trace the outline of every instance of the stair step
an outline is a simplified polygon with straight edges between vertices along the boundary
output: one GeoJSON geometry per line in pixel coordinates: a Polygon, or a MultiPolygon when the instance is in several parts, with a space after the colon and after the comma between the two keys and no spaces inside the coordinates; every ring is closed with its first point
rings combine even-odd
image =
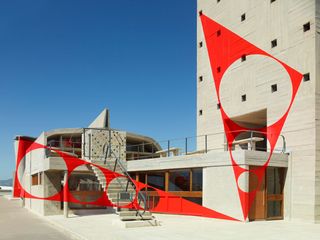
{"type": "Polygon", "coordinates": [[[160,226],[160,222],[154,219],[153,219],[151,220],[144,220],[128,221],[124,221],[116,220],[111,224],[116,225],[117,225],[124,228],[130,228],[141,227],[145,227],[160,226]]]}
{"type": "Polygon", "coordinates": [[[139,215],[146,216],[150,216],[152,215],[151,212],[147,211],[143,212],[144,211],[139,211],[140,214],[137,214],[137,211],[131,210],[133,211],[123,211],[119,212],[119,216],[121,217],[132,216],[138,216],[136,215],[141,216],[139,215]]]}
{"type": "Polygon", "coordinates": [[[123,221],[130,221],[145,220],[151,220],[154,218],[150,215],[151,216],[142,216],[142,218],[139,214],[138,216],[126,216],[120,217],[120,220],[123,221]]]}

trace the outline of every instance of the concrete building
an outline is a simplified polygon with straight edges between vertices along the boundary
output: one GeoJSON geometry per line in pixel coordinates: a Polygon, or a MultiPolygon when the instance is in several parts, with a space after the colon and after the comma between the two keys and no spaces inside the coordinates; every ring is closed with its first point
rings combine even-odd
{"type": "MultiPolygon", "coordinates": [[[[271,157],[264,180],[249,211],[249,216],[244,219],[242,206],[239,198],[238,187],[247,192],[253,189],[256,179],[248,173],[244,174],[236,182],[226,140],[219,109],[222,105],[233,121],[242,126],[255,129],[268,126],[276,121],[286,109],[291,95],[291,85],[289,77],[274,60],[256,55],[246,56],[233,64],[224,74],[220,89],[222,97],[220,104],[217,100],[208,54],[200,19],[198,14],[197,42],[197,137],[161,142],[157,142],[148,137],[116,130],[110,129],[108,112],[104,111],[88,128],[74,129],[60,129],[43,133],[37,138],[27,138],[50,147],[50,151],[43,150],[26,157],[25,163],[19,173],[26,189],[42,196],[59,192],[66,168],[55,150],[63,151],[109,169],[113,169],[120,173],[129,173],[133,179],[237,219],[246,221],[283,219],[316,222],[320,220],[320,200],[318,146],[318,90],[317,81],[319,65],[318,57],[319,45],[319,35],[317,31],[320,8],[320,1],[310,0],[301,1],[283,0],[238,0],[235,7],[235,1],[225,0],[198,0],[198,11],[226,27],[235,33],[286,63],[304,74],[304,78],[282,132],[283,138],[279,138],[275,151],[271,157]],[[113,154],[106,156],[105,146],[109,146],[113,154]],[[122,162],[114,168],[116,161],[122,162]],[[105,163],[106,158],[111,166],[105,163]]],[[[249,170],[263,165],[270,154],[270,146],[264,135],[250,131],[238,136],[232,147],[232,154],[239,166],[249,170]]],[[[89,168],[81,167],[75,173],[73,192],[81,198],[94,198],[101,195],[106,186],[107,182],[96,167],[89,168]]],[[[45,215],[62,214],[63,204],[57,202],[43,201],[35,199],[25,199],[25,206],[45,215]]],[[[115,201],[123,182],[117,182],[111,192],[107,192],[109,198],[115,201]]],[[[150,212],[157,202],[151,194],[151,200],[150,212]]],[[[76,205],[69,208],[88,208],[93,206],[76,205]]],[[[127,212],[119,215],[124,219],[131,218],[127,212]]],[[[151,214],[147,213],[146,219],[151,220],[151,214]]],[[[129,195],[135,191],[132,187],[129,195]]]]}
{"type": "MultiPolygon", "coordinates": [[[[320,110],[319,106],[320,37],[319,33],[320,21],[320,0],[259,0],[255,1],[247,0],[232,1],[228,0],[198,0],[198,11],[222,25],[251,43],[287,64],[303,74],[304,78],[301,85],[281,134],[285,137],[289,156],[284,183],[283,196],[281,202],[267,201],[259,207],[265,209],[257,218],[268,218],[268,209],[275,208],[282,208],[285,219],[298,220],[316,222],[320,221],[320,185],[319,118],[320,110]]],[[[269,126],[282,116],[289,104],[292,92],[289,76],[280,65],[270,58],[254,55],[249,55],[237,61],[224,73],[220,87],[221,103],[218,102],[209,61],[208,52],[200,19],[198,16],[197,35],[197,112],[197,135],[209,135],[208,148],[217,151],[221,151],[225,140],[223,126],[219,109],[220,103],[232,120],[243,126],[253,128],[269,126]]],[[[268,151],[268,144],[265,140],[259,144],[260,150],[268,151]]],[[[280,137],[276,147],[280,149],[283,143],[280,137]]],[[[231,175],[230,170],[225,169],[225,176],[231,175]]],[[[262,196],[263,200],[268,197],[262,196]]]]}
{"type": "MultiPolygon", "coordinates": [[[[121,174],[126,174],[126,161],[133,160],[139,158],[148,158],[162,149],[152,138],[128,132],[110,129],[109,120],[109,113],[106,109],[86,128],[73,128],[57,129],[50,131],[43,132],[40,136],[36,138],[24,136],[17,136],[15,139],[15,148],[17,156],[20,140],[25,140],[47,147],[33,150],[26,154],[22,161],[18,164],[17,173],[18,179],[22,186],[24,191],[33,196],[24,198],[23,203],[25,207],[34,211],[42,215],[53,215],[66,213],[68,209],[80,209],[107,208],[104,206],[98,205],[86,204],[97,200],[103,195],[107,185],[107,180],[98,168],[93,165],[82,165],[75,168],[72,172],[68,181],[68,186],[71,196],[83,203],[79,204],[71,201],[67,205],[65,199],[67,195],[63,190],[67,175],[67,166],[65,161],[60,154],[62,153],[72,157],[86,160],[104,168],[106,168],[121,174]],[[59,193],[64,195],[61,201],[43,200],[43,198],[49,198],[59,193]],[[107,151],[111,153],[107,156],[105,155],[107,151]]],[[[119,203],[119,199],[123,205],[128,204],[133,199],[121,199],[117,198],[119,193],[124,191],[126,182],[122,180],[112,182],[109,186],[107,194],[112,203],[119,203]]],[[[136,216],[133,210],[133,214],[126,212],[122,212],[122,219],[129,220],[152,220],[152,215],[148,212],[144,212],[144,216],[136,216]]],[[[134,187],[131,182],[130,186],[126,188],[125,192],[134,193],[134,187]]]]}

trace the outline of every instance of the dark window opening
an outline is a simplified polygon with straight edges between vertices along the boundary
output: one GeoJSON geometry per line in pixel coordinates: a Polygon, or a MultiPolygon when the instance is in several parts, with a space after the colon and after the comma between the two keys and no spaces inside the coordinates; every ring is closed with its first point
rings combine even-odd
{"type": "Polygon", "coordinates": [[[271,41],[271,47],[273,48],[277,46],[277,39],[275,39],[271,41]]]}
{"type": "Polygon", "coordinates": [[[221,67],[218,67],[217,70],[218,73],[222,72],[221,71],[221,67]]]}
{"type": "Polygon", "coordinates": [[[242,95],[241,98],[242,102],[245,102],[246,100],[246,94],[242,95]]]}
{"type": "Polygon", "coordinates": [[[221,30],[218,30],[217,32],[217,36],[220,36],[221,34],[221,30]]]}
{"type": "Polygon", "coordinates": [[[202,48],[203,46],[203,42],[201,42],[203,41],[199,42],[199,47],[202,48]]]}
{"type": "Polygon", "coordinates": [[[203,111],[201,110],[199,110],[199,116],[202,116],[203,115],[203,111]]]}
{"type": "Polygon", "coordinates": [[[217,105],[217,106],[218,111],[221,107],[221,104],[219,102],[217,105]]]}
{"type": "Polygon", "coordinates": [[[217,3],[221,2],[219,1],[221,0],[217,0],[217,3]]]}
{"type": "Polygon", "coordinates": [[[270,3],[272,3],[276,1],[277,0],[270,0],[270,3]]]}
{"type": "Polygon", "coordinates": [[[169,191],[190,191],[190,171],[188,170],[176,170],[174,171],[170,171],[169,174],[169,191]]]}
{"type": "Polygon", "coordinates": [[[202,82],[203,80],[203,76],[199,76],[199,82],[202,82]]]}
{"type": "Polygon", "coordinates": [[[199,12],[200,17],[202,14],[203,16],[203,13],[201,9],[199,12]]]}
{"type": "Polygon", "coordinates": [[[203,175],[202,172],[203,172],[201,168],[194,168],[196,169],[191,169],[192,175],[192,191],[202,191],[202,184],[203,186],[202,179],[203,177],[201,176],[203,175]]]}
{"type": "Polygon", "coordinates": [[[310,30],[310,22],[309,22],[303,25],[303,31],[305,32],[310,30]]]}
{"type": "Polygon", "coordinates": [[[246,55],[242,55],[241,58],[241,62],[247,61],[246,60],[246,55]]]}
{"type": "Polygon", "coordinates": [[[41,178],[40,178],[38,173],[34,174],[31,176],[32,181],[31,179],[31,185],[33,186],[42,184],[41,183],[41,178]]]}
{"type": "Polygon", "coordinates": [[[277,91],[277,84],[273,84],[272,86],[271,84],[271,91],[272,93],[277,91]]]}
{"type": "Polygon", "coordinates": [[[152,187],[162,190],[165,190],[165,173],[163,172],[151,172],[147,173],[147,184],[152,187]]]}
{"type": "Polygon", "coordinates": [[[303,75],[303,81],[305,82],[310,80],[310,73],[307,73],[303,75]]]}
{"type": "Polygon", "coordinates": [[[241,15],[241,22],[245,21],[246,17],[246,14],[245,13],[241,15]]]}

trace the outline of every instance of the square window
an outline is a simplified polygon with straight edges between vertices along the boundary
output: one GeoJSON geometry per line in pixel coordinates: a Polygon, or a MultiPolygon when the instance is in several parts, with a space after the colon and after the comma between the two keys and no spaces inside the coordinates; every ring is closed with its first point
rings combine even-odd
{"type": "Polygon", "coordinates": [[[241,98],[242,102],[245,102],[246,100],[246,94],[242,95],[241,98]]]}
{"type": "Polygon", "coordinates": [[[270,3],[272,3],[276,1],[277,0],[270,0],[270,3]]]}
{"type": "Polygon", "coordinates": [[[272,93],[277,91],[277,84],[273,84],[272,86],[271,84],[271,91],[272,93]]]}
{"type": "Polygon", "coordinates": [[[246,55],[245,54],[241,56],[241,62],[247,61],[246,60],[246,55]]]}
{"type": "Polygon", "coordinates": [[[309,22],[303,25],[303,31],[305,32],[310,30],[310,22],[309,22]]]}
{"type": "Polygon", "coordinates": [[[218,111],[221,107],[221,104],[219,102],[217,105],[217,106],[218,111]]]}
{"type": "Polygon", "coordinates": [[[241,15],[241,22],[245,21],[246,17],[246,14],[245,13],[241,15]]]}
{"type": "Polygon", "coordinates": [[[221,0],[217,0],[217,3],[221,2],[219,1],[221,0]]]}
{"type": "Polygon", "coordinates": [[[221,67],[219,67],[221,66],[217,67],[217,72],[220,73],[221,71],[221,67]]]}
{"type": "Polygon", "coordinates": [[[199,47],[202,48],[203,46],[203,42],[201,42],[203,41],[199,42],[199,47]]]}
{"type": "Polygon", "coordinates": [[[203,80],[203,76],[199,76],[199,82],[202,82],[203,80]]]}
{"type": "Polygon", "coordinates": [[[277,39],[275,39],[271,41],[271,47],[273,48],[277,46],[277,39]]]}
{"type": "Polygon", "coordinates": [[[199,11],[199,16],[202,16],[203,14],[202,10],[199,11]]]}
{"type": "Polygon", "coordinates": [[[310,80],[310,73],[307,73],[303,75],[303,81],[305,82],[310,80]]]}
{"type": "Polygon", "coordinates": [[[217,32],[217,36],[220,36],[221,34],[221,30],[218,30],[217,32]]]}
{"type": "Polygon", "coordinates": [[[203,111],[201,110],[199,110],[199,116],[202,116],[203,115],[203,111]]]}

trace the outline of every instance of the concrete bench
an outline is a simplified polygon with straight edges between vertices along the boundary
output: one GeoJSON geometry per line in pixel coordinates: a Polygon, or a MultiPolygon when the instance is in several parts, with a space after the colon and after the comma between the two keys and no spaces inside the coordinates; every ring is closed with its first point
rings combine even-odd
{"type": "MultiPolygon", "coordinates": [[[[264,138],[260,137],[251,137],[253,138],[248,138],[244,139],[236,140],[232,143],[232,147],[234,146],[237,150],[237,145],[240,149],[239,145],[246,144],[247,144],[248,149],[255,150],[256,150],[256,143],[259,142],[264,141],[264,138]]],[[[227,146],[227,143],[224,143],[224,146],[227,146]]]]}
{"type": "Polygon", "coordinates": [[[169,148],[169,150],[167,149],[161,150],[156,152],[156,154],[159,154],[161,158],[162,157],[168,157],[168,152],[170,156],[170,152],[171,154],[172,152],[173,156],[178,156],[180,152],[180,149],[178,148],[169,148]]]}

